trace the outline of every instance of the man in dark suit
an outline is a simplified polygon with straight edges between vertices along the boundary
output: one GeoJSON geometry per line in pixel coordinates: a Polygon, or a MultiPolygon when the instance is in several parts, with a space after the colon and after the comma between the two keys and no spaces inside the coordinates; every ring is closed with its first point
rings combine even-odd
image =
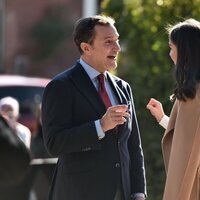
{"type": "Polygon", "coordinates": [[[81,54],[80,60],[71,68],[56,76],[47,86],[44,93],[42,105],[42,119],[45,143],[48,150],[51,154],[58,157],[58,161],[54,176],[50,193],[50,200],[131,200],[129,199],[143,200],[146,195],[145,177],[143,155],[139,131],[134,108],[131,89],[128,83],[113,75],[109,71],[117,68],[117,56],[120,50],[119,39],[119,35],[114,25],[114,19],[104,16],[93,16],[78,20],[74,30],[74,40],[81,54]]]}

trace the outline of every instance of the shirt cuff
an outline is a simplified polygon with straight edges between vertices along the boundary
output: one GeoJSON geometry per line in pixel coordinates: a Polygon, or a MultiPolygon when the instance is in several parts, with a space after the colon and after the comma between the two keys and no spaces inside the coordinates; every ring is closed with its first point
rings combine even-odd
{"type": "Polygon", "coordinates": [[[100,140],[105,137],[105,133],[104,133],[100,123],[100,120],[96,120],[95,123],[96,128],[98,137],[99,139],[100,140]]]}
{"type": "Polygon", "coordinates": [[[169,121],[169,117],[165,115],[164,115],[160,121],[159,124],[160,125],[165,129],[166,129],[169,121]]]}
{"type": "Polygon", "coordinates": [[[133,199],[138,198],[136,197],[141,197],[145,199],[145,195],[142,193],[134,193],[133,195],[133,199]]]}

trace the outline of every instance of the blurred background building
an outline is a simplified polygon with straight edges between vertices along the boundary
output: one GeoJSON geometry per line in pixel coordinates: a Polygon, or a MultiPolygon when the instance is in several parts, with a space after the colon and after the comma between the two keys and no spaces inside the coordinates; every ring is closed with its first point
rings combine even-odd
{"type": "Polygon", "coordinates": [[[85,16],[96,14],[98,13],[100,5],[100,0],[36,0],[32,1],[22,0],[0,0],[0,74],[17,74],[29,76],[37,76],[50,78],[67,67],[72,65],[72,63],[80,56],[73,43],[72,34],[74,22],[79,18],[85,16]]]}

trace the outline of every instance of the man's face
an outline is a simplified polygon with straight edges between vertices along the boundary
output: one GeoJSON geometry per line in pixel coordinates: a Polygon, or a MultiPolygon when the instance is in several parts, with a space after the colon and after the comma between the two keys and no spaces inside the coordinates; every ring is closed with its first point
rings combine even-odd
{"type": "Polygon", "coordinates": [[[92,45],[88,44],[88,49],[89,49],[86,55],[86,59],[84,59],[84,55],[83,54],[83,59],[90,65],[98,71],[103,72],[107,70],[111,70],[116,68],[117,66],[117,56],[120,50],[119,39],[119,35],[115,27],[113,26],[103,26],[97,25],[95,28],[95,35],[92,45]]]}

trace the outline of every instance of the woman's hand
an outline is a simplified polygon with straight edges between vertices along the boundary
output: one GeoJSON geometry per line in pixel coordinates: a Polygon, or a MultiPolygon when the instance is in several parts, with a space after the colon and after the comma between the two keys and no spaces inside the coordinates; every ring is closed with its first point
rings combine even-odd
{"type": "Polygon", "coordinates": [[[159,123],[160,121],[163,117],[165,114],[161,103],[155,99],[153,98],[151,98],[149,102],[146,107],[148,108],[146,109],[149,109],[151,113],[156,119],[159,123]]]}

